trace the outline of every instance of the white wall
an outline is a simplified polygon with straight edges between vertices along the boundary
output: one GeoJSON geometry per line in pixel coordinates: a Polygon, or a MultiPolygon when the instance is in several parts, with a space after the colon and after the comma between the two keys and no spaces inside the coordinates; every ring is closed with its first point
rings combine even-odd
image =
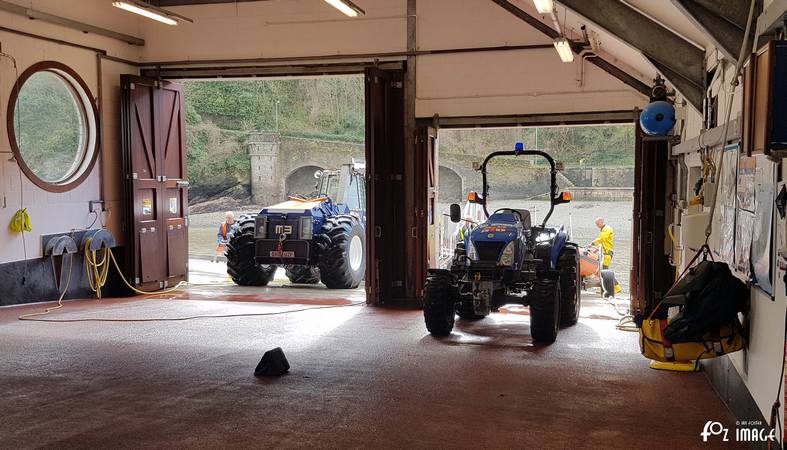
{"type": "MultiPolygon", "coordinates": [[[[775,289],[775,300],[756,287],[751,288],[751,308],[749,316],[750,338],[747,349],[729,356],[738,373],[740,374],[765,418],[770,418],[772,404],[776,398],[780,383],[780,373],[784,358],[784,320],[787,307],[787,296],[783,280],[784,272],[779,270],[775,262],[772,267],[775,289]]],[[[729,82],[733,79],[733,69],[730,65],[726,70],[726,75],[711,86],[713,94],[719,96],[719,109],[718,124],[724,123],[729,93],[732,89],[729,82]]],[[[691,111],[685,135],[688,140],[699,135],[702,122],[701,116],[691,111]]],[[[738,86],[733,101],[731,120],[738,118],[742,115],[742,86],[738,86]]],[[[699,158],[686,158],[687,164],[699,166],[699,158]]],[[[781,178],[785,179],[786,173],[783,168],[781,178]]],[[[714,229],[718,229],[721,225],[714,222],[714,229]]],[[[716,242],[712,237],[710,243],[716,242]]],[[[714,52],[708,51],[709,56],[714,52]]]]}
{"type": "MultiPolygon", "coordinates": [[[[0,43],[3,51],[16,59],[18,70],[14,70],[11,60],[0,56],[0,263],[23,260],[24,254],[22,235],[9,232],[7,225],[18,208],[26,207],[31,217],[33,232],[25,234],[27,257],[34,258],[42,256],[40,235],[86,228],[93,220],[87,201],[100,199],[100,184],[99,168],[102,163],[100,158],[91,173],[79,187],[64,193],[51,193],[37,187],[22,174],[20,182],[20,169],[13,159],[6,124],[9,95],[18,74],[34,63],[47,60],[58,61],[74,69],[86,83],[95,99],[102,82],[104,115],[99,119],[104,131],[103,158],[107,164],[107,176],[104,181],[110,208],[113,212],[110,218],[111,229],[116,236],[120,235],[119,220],[122,215],[119,209],[120,139],[118,127],[119,115],[119,73],[137,73],[134,67],[107,61],[102,62],[103,77],[99,80],[96,52],[8,32],[0,31],[0,43]]],[[[139,58],[139,48],[112,39],[0,12],[0,22],[5,27],[102,49],[114,56],[135,59],[139,58]]],[[[74,8],[75,2],[49,1],[32,1],[34,8],[84,21],[102,18],[96,25],[111,27],[117,31],[137,33],[136,19],[105,14],[110,10],[114,13],[116,9],[101,0],[81,0],[78,8],[74,8]]],[[[29,8],[31,2],[18,2],[29,8]]]]}
{"type": "Polygon", "coordinates": [[[261,2],[248,2],[170,8],[194,20],[194,24],[186,23],[173,27],[147,20],[142,23],[142,33],[149,44],[143,49],[142,58],[147,61],[235,59],[355,54],[404,51],[406,47],[406,3],[402,0],[364,0],[361,4],[368,14],[351,20],[321,0],[273,0],[261,2]]]}
{"type": "MultiPolygon", "coordinates": [[[[309,0],[273,1],[172,8],[196,21],[171,27],[150,21],[142,22],[142,34],[151,43],[142,50],[142,59],[147,62],[168,61],[292,57],[401,52],[406,50],[406,0],[365,0],[359,3],[368,13],[362,17],[349,20],[324,2],[309,0]]],[[[584,75],[578,58],[574,64],[562,64],[553,48],[541,50],[418,56],[417,61],[416,113],[417,117],[520,114],[632,109],[645,103],[644,97],[591,64],[584,63],[584,75]]],[[[490,47],[511,45],[552,44],[549,38],[488,0],[423,0],[417,3],[417,49],[422,51],[476,47],[490,47]]],[[[533,9],[529,1],[517,3],[525,10],[533,9]]]]}

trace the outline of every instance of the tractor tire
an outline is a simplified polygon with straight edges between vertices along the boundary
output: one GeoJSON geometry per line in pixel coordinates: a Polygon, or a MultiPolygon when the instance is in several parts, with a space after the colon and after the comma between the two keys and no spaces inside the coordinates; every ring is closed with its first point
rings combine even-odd
{"type": "Polygon", "coordinates": [[[454,278],[449,272],[443,271],[432,271],[427,277],[424,289],[423,306],[424,316],[426,327],[431,335],[439,337],[448,336],[451,332],[455,323],[455,301],[458,296],[458,290],[455,284],[454,278]]]}
{"type": "Polygon", "coordinates": [[[317,284],[320,280],[319,268],[313,266],[297,265],[285,265],[285,274],[291,283],[298,284],[317,284]]]}
{"type": "Polygon", "coordinates": [[[236,228],[226,246],[225,256],[227,260],[227,272],[235,283],[242,286],[266,286],[273,278],[278,266],[258,264],[255,260],[255,241],[254,237],[255,227],[255,217],[244,216],[240,217],[236,228]]]}
{"type": "Polygon", "coordinates": [[[558,332],[560,320],[560,290],[558,282],[550,280],[540,280],[534,283],[532,295],[533,299],[530,303],[531,331],[531,335],[534,341],[545,344],[552,344],[556,339],[558,332]]]}
{"type": "Polygon", "coordinates": [[[473,320],[473,321],[482,319],[486,317],[486,315],[480,314],[476,314],[472,298],[461,300],[457,302],[455,307],[456,311],[460,318],[467,320],[473,320]]]}
{"type": "Polygon", "coordinates": [[[356,217],[348,215],[341,215],[327,218],[322,229],[323,240],[320,249],[318,266],[322,283],[330,289],[353,289],[358,287],[364,276],[366,263],[365,258],[365,232],[364,228],[356,217]]]}
{"type": "Polygon", "coordinates": [[[560,273],[560,291],[561,295],[560,316],[560,326],[565,327],[574,325],[578,322],[581,306],[581,277],[579,269],[579,252],[577,246],[572,243],[567,243],[560,255],[558,261],[558,269],[560,273]]]}

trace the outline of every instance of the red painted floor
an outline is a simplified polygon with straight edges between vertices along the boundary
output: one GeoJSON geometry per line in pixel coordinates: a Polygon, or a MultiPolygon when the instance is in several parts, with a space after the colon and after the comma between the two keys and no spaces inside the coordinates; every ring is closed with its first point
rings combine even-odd
{"type": "Polygon", "coordinates": [[[426,333],[420,312],[343,305],[363,301],[363,291],[273,288],[258,290],[203,286],[164,299],[158,298],[69,302],[49,319],[149,319],[221,314],[266,313],[326,306],[330,308],[276,315],[160,322],[83,322],[53,323],[17,321],[17,315],[42,309],[42,304],[0,309],[0,448],[269,448],[713,448],[719,443],[703,443],[699,434],[707,420],[718,420],[730,426],[735,422],[702,375],[653,371],[638,353],[637,334],[615,331],[615,311],[600,301],[587,299],[581,322],[574,327],[562,330],[557,342],[549,347],[534,346],[529,336],[529,316],[513,308],[478,322],[460,322],[451,337],[436,340],[426,333]],[[290,374],[274,379],[256,379],[251,374],[265,349],[282,346],[292,366],[290,374]]]}

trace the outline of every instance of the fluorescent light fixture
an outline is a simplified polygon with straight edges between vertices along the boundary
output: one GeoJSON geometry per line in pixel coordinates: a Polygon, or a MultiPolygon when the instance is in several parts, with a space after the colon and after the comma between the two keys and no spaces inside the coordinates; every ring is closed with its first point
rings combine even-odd
{"type": "Polygon", "coordinates": [[[112,5],[123,10],[143,16],[160,22],[169,25],[178,25],[179,20],[180,21],[194,22],[191,19],[175,13],[138,0],[124,0],[120,1],[113,1],[112,5]]]}
{"type": "Polygon", "coordinates": [[[365,11],[356,5],[350,0],[325,0],[326,2],[340,11],[344,14],[350,17],[356,17],[359,15],[364,15],[365,11]]]}
{"type": "Polygon", "coordinates": [[[548,14],[554,12],[554,5],[553,0],[533,0],[536,8],[539,14],[548,14]]]}
{"type": "Polygon", "coordinates": [[[574,58],[574,54],[572,50],[570,41],[564,37],[559,37],[554,40],[553,44],[560,58],[564,63],[568,63],[573,62],[574,58]]]}

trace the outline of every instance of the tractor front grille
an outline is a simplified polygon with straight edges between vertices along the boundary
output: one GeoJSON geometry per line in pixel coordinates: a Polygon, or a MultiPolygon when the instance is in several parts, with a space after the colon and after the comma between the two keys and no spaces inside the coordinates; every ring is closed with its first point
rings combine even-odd
{"type": "Polygon", "coordinates": [[[474,244],[479,260],[484,261],[492,261],[496,262],[498,260],[501,253],[507,243],[505,242],[476,242],[474,244]]]}

